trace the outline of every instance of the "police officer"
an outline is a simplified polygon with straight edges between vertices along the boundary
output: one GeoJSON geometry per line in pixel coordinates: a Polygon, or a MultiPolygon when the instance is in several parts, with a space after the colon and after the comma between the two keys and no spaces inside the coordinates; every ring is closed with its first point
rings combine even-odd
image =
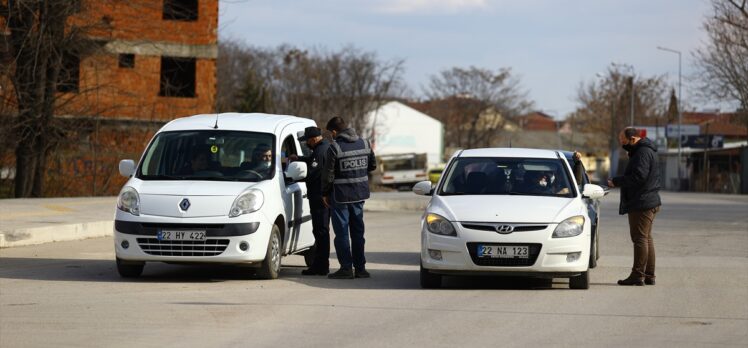
{"type": "Polygon", "coordinates": [[[315,239],[315,246],[314,259],[308,269],[302,271],[302,275],[327,275],[329,272],[329,263],[330,241],[329,233],[330,215],[330,208],[326,206],[323,202],[321,173],[325,163],[325,156],[330,146],[330,142],[322,137],[321,129],[315,127],[307,127],[304,132],[298,139],[305,142],[312,152],[308,157],[300,156],[302,157],[291,156],[291,160],[298,160],[306,162],[309,169],[306,181],[308,192],[308,196],[312,218],[313,232],[315,239]]]}
{"type": "Polygon", "coordinates": [[[368,173],[376,168],[376,161],[369,142],[362,139],[357,135],[354,129],[348,127],[345,121],[340,117],[334,117],[327,124],[326,129],[332,133],[334,140],[329,149],[326,158],[325,166],[322,173],[323,202],[332,208],[332,222],[335,235],[334,241],[337,257],[341,268],[327,277],[333,279],[369,278],[370,274],[365,270],[364,242],[364,230],[363,209],[364,201],[370,197],[368,178],[368,173]]]}

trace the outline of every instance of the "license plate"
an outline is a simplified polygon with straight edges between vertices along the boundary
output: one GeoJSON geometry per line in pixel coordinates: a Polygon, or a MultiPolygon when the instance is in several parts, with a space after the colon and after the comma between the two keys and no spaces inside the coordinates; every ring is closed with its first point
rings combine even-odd
{"type": "Polygon", "coordinates": [[[207,238],[206,231],[194,231],[196,230],[189,231],[167,230],[160,230],[157,234],[157,239],[167,241],[205,241],[207,238]]]}
{"type": "Polygon", "coordinates": [[[520,258],[524,259],[529,258],[529,246],[511,246],[489,245],[477,245],[477,256],[481,258],[520,258]]]}

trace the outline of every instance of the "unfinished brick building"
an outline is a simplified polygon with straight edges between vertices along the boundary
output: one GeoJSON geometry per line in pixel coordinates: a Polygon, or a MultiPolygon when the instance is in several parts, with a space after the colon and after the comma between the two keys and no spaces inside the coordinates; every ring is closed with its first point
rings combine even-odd
{"type": "MultiPolygon", "coordinates": [[[[91,28],[84,34],[102,46],[95,54],[84,57],[66,56],[63,61],[65,75],[56,88],[61,97],[54,115],[67,121],[74,130],[67,135],[65,143],[57,149],[50,160],[44,196],[64,196],[116,194],[125,180],[117,174],[117,162],[123,158],[138,159],[151,136],[161,125],[175,118],[188,115],[213,112],[215,103],[218,12],[218,0],[118,0],[112,1],[80,0],[80,13],[70,19],[71,25],[95,21],[106,24],[91,28]]],[[[6,154],[1,167],[12,168],[12,154],[6,154]]]]}

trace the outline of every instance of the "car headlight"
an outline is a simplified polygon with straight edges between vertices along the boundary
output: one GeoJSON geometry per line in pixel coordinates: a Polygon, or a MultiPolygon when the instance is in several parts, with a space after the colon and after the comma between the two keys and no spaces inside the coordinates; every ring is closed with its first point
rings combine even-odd
{"type": "Polygon", "coordinates": [[[237,217],[241,215],[251,213],[259,210],[262,206],[264,202],[264,196],[261,190],[252,189],[242,193],[237,197],[233,203],[229,213],[229,217],[237,217]]]}
{"type": "Polygon", "coordinates": [[[138,216],[140,211],[139,200],[139,196],[137,192],[134,188],[130,187],[124,187],[121,191],[118,197],[117,204],[117,208],[125,212],[128,212],[134,215],[138,216]]]}
{"type": "Polygon", "coordinates": [[[427,229],[430,232],[436,234],[450,236],[456,236],[456,232],[451,222],[445,218],[439,215],[431,213],[427,215],[425,220],[427,229]]]}
{"type": "Polygon", "coordinates": [[[567,219],[561,222],[556,228],[553,233],[553,238],[562,238],[571,237],[579,235],[583,232],[584,220],[584,216],[575,216],[567,219]]]}

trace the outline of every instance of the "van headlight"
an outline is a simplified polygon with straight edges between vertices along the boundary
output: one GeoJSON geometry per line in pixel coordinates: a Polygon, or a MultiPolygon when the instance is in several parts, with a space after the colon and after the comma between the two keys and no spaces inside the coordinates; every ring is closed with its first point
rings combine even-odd
{"type": "Polygon", "coordinates": [[[117,204],[117,208],[122,211],[131,213],[133,215],[138,216],[140,211],[139,196],[137,192],[134,188],[125,186],[121,191],[118,197],[117,204]]]}
{"type": "Polygon", "coordinates": [[[241,215],[251,213],[259,210],[262,206],[264,202],[264,196],[261,190],[252,189],[242,193],[237,197],[233,203],[229,213],[229,217],[237,217],[241,215]]]}
{"type": "Polygon", "coordinates": [[[562,238],[571,237],[579,235],[583,232],[584,220],[584,216],[575,216],[567,219],[561,222],[556,228],[553,233],[553,238],[562,238]]]}
{"type": "Polygon", "coordinates": [[[456,232],[452,223],[445,218],[441,216],[436,214],[431,213],[427,215],[425,220],[427,229],[430,232],[436,234],[448,236],[456,236],[456,232]]]}

